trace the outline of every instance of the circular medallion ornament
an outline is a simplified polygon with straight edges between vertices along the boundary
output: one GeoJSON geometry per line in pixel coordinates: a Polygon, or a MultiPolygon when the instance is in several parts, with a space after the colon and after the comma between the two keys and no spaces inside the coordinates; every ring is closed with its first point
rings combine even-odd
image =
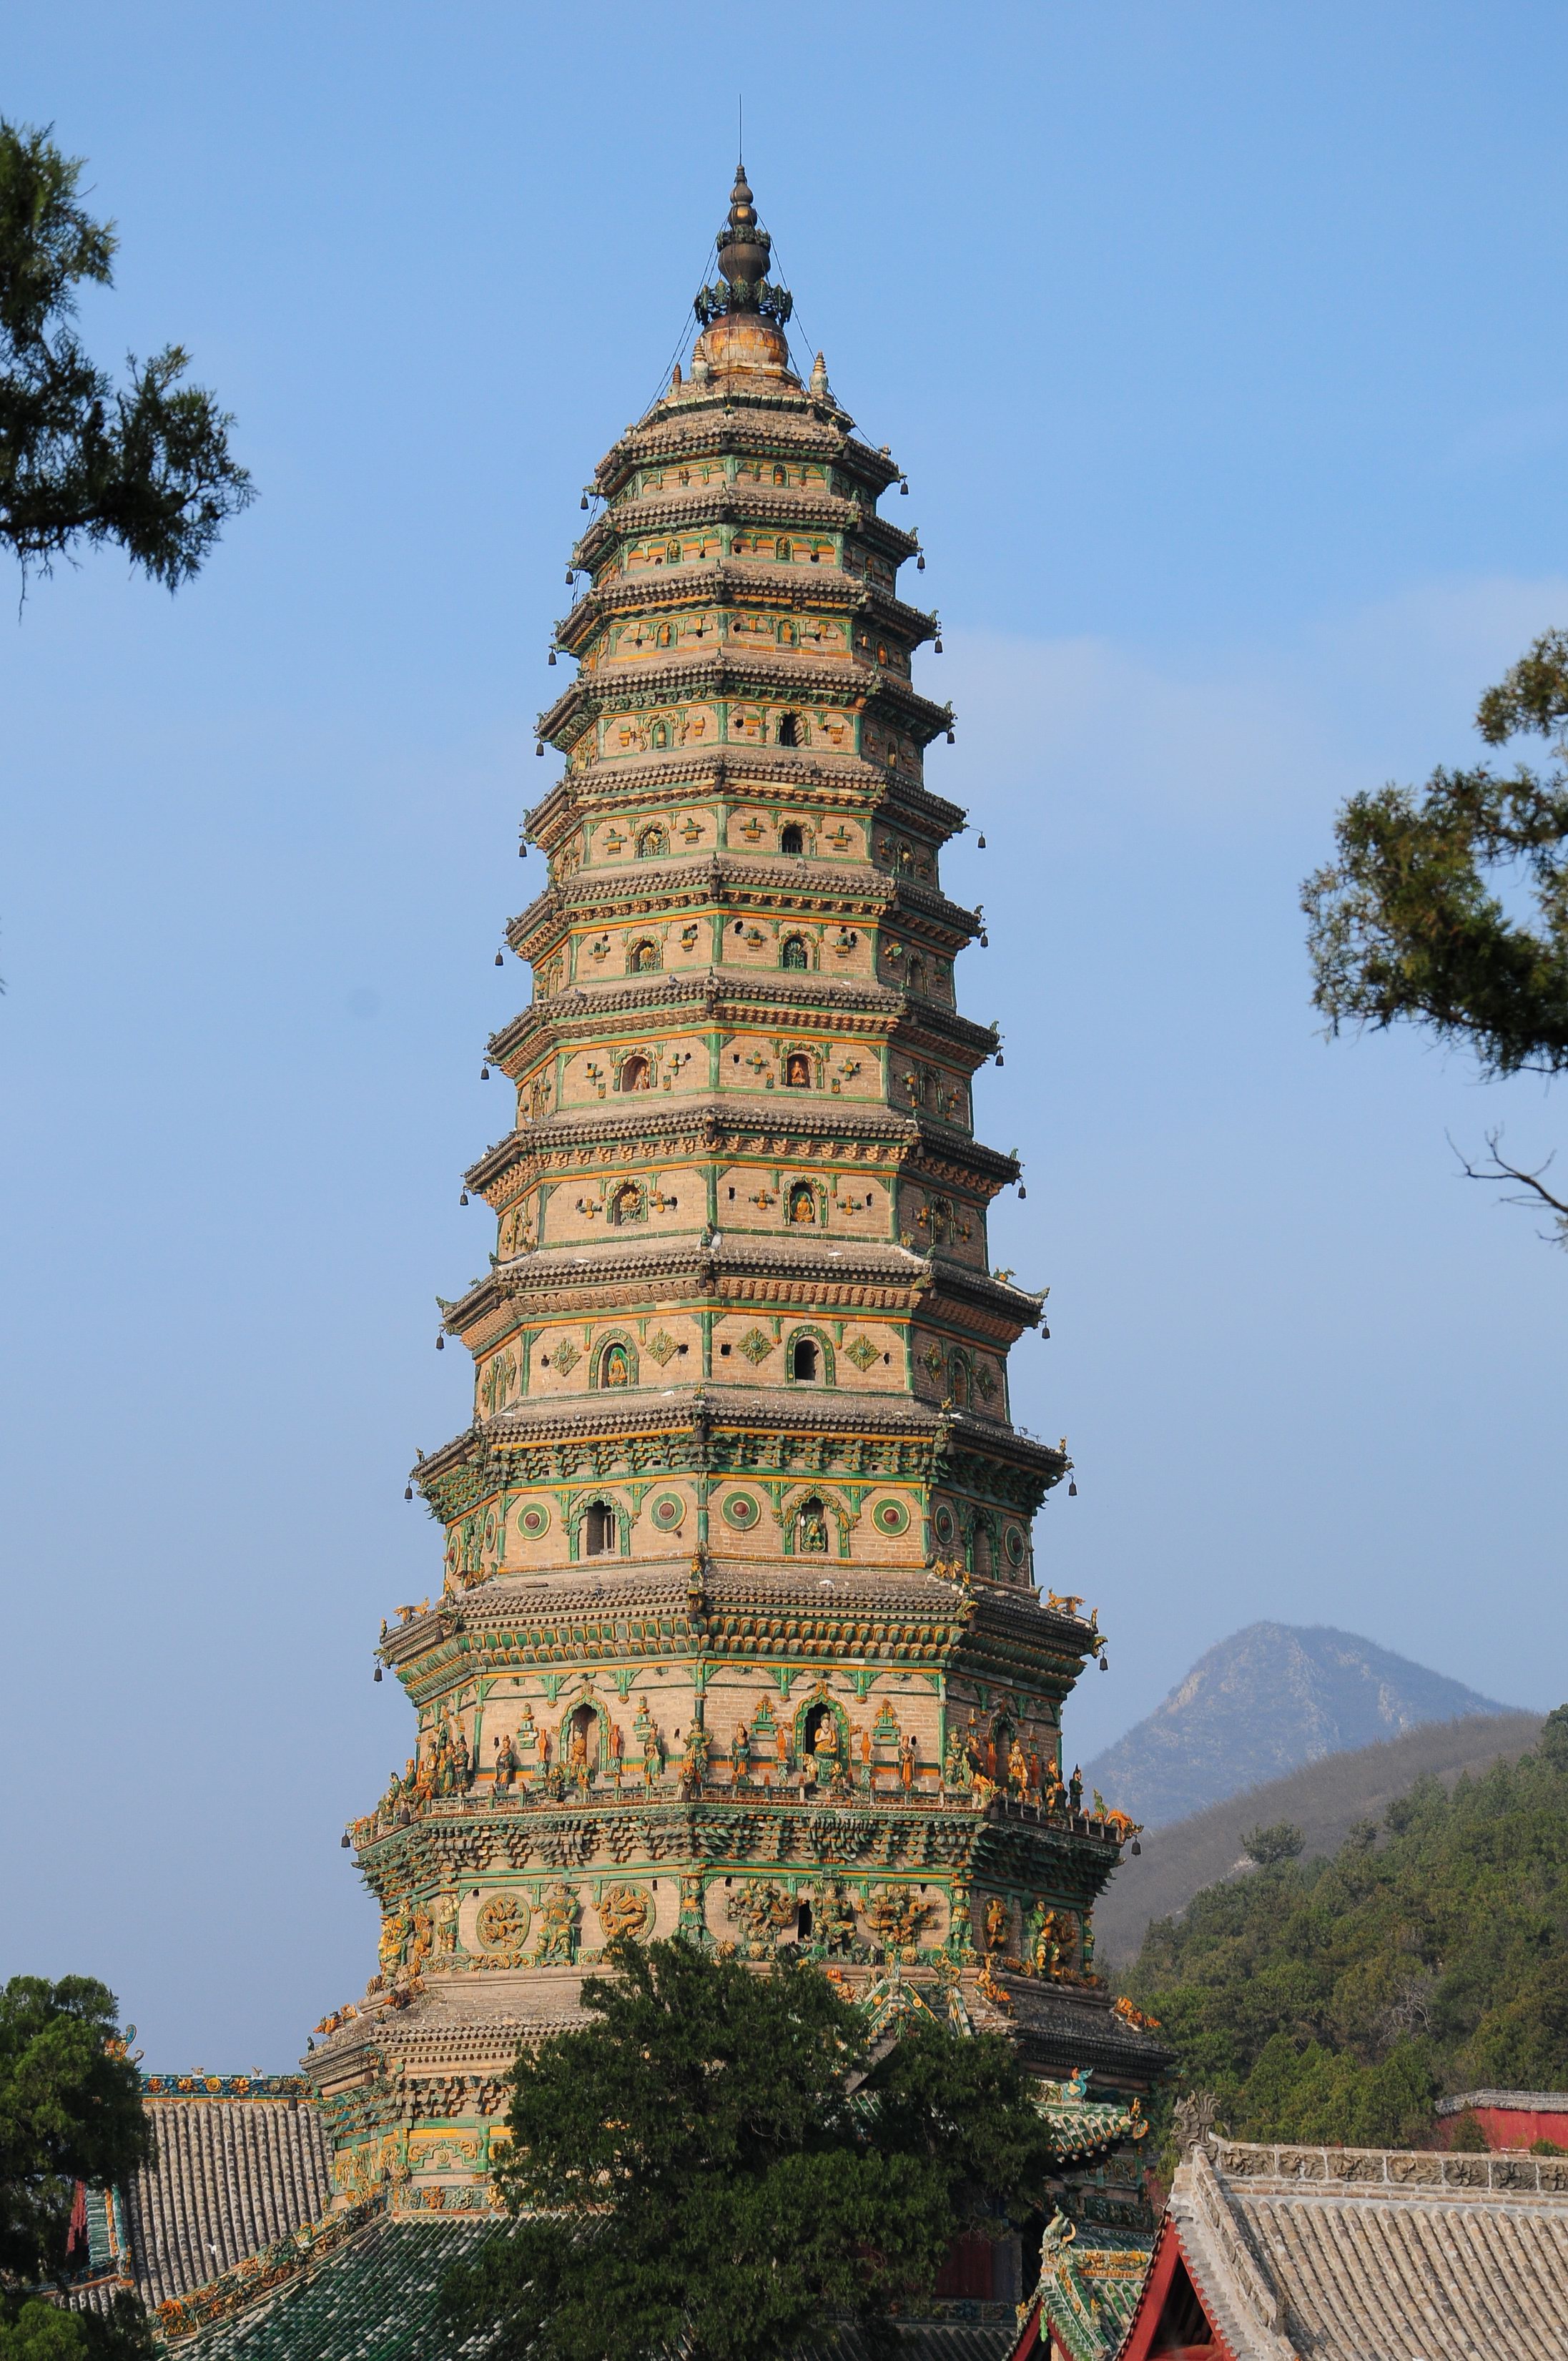
{"type": "Polygon", "coordinates": [[[653,1526],[663,1532],[671,1532],[680,1527],[685,1512],[685,1504],[679,1496],[667,1493],[659,1495],[652,1502],[650,1512],[653,1526]]]}
{"type": "Polygon", "coordinates": [[[872,1513],[872,1523],[879,1532],[889,1536],[899,1536],[907,1530],[910,1521],[908,1509],[902,1500],[890,1497],[879,1502],[872,1513]]]}
{"type": "Polygon", "coordinates": [[[652,1930],[655,1914],[652,1897],[647,1888],[639,1884],[618,1884],[606,1889],[598,1905],[598,1914],[606,1942],[627,1938],[635,1940],[644,1938],[652,1930]]]}
{"type": "Polygon", "coordinates": [[[496,1547],[497,1532],[497,1523],[495,1512],[492,1508],[487,1512],[484,1530],[484,1543],[487,1550],[492,1550],[496,1547]]]}
{"type": "Polygon", "coordinates": [[[533,1540],[541,1539],[549,1528],[550,1513],[547,1507],[540,1503],[530,1503],[521,1510],[519,1520],[520,1530],[525,1539],[533,1540]]]}
{"type": "Polygon", "coordinates": [[[521,1949],[528,1935],[532,1914],[528,1904],[514,1894],[501,1893],[490,1896],[480,1907],[476,1919],[476,1933],[478,1943],[487,1950],[510,1952],[521,1949]]]}
{"type": "Polygon", "coordinates": [[[950,1546],[956,1539],[956,1521],[951,1509],[946,1502],[938,1504],[933,1515],[933,1528],[937,1540],[945,1546],[950,1546]]]}
{"type": "Polygon", "coordinates": [[[1016,1568],[1023,1565],[1025,1554],[1025,1537],[1020,1528],[1010,1525],[1006,1530],[1004,1537],[1004,1548],[1009,1563],[1016,1568]]]}
{"type": "Polygon", "coordinates": [[[721,1512],[728,1522],[740,1530],[749,1530],[758,1522],[761,1513],[759,1505],[753,1496],[737,1492],[728,1496],[722,1504],[721,1512]]]}

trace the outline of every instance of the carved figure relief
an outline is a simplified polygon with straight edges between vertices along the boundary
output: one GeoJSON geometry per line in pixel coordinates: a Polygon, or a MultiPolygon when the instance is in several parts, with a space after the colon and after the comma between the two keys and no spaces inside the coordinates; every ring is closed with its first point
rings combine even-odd
{"type": "Polygon", "coordinates": [[[795,1897],[779,1884],[761,1878],[743,1879],[728,1899],[728,1913],[732,1921],[745,1929],[747,1953],[753,1958],[770,1957],[786,1928],[794,1933],[800,1911],[795,1897]]]}
{"type": "Polygon", "coordinates": [[[797,1513],[796,1525],[796,1543],[798,1550],[804,1554],[828,1554],[829,1547],[827,1516],[823,1502],[814,1497],[803,1503],[797,1513]]]}
{"type": "Polygon", "coordinates": [[[534,1964],[571,1964],[576,1956],[580,1908],[575,1890],[562,1882],[550,1887],[541,1901],[539,1938],[533,1956],[534,1964]]]}
{"type": "Polygon", "coordinates": [[[929,1905],[910,1884],[889,1884],[874,1888],[867,1901],[866,1918],[879,1940],[889,1949],[902,1949],[916,1944],[920,1927],[929,1914],[929,1905]]]}

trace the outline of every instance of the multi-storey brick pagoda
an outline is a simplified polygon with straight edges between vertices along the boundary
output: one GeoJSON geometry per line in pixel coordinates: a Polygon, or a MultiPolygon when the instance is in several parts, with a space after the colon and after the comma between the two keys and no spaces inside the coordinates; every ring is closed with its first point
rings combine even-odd
{"type": "Polygon", "coordinates": [[[515,1122],[466,1176],[497,1216],[490,1272],[442,1316],[475,1360],[474,1422],[414,1472],[447,1537],[443,1595],[384,1631],[380,1652],[419,1715],[417,1756],[351,1835],[384,1912],[379,1976],[307,2062],[334,2122],[339,2190],[444,2210],[471,2202],[518,2040],[573,2019],[580,1977],[614,1938],[674,1934],[763,1961],[787,1944],[829,1964],[875,2008],[915,2004],[1012,2027],[1044,2076],[1086,2068],[1124,2097],[1145,2086],[1165,2053],[1110,2002],[1093,1971],[1090,1915],[1131,1823],[1088,1814],[1060,1757],[1061,1705],[1102,1636],[1074,1601],[1037,1595],[1030,1521],[1069,1462],[1011,1423],[1006,1355],[1044,1302],[989,1268],[987,1207],[1019,1168],[972,1136],[971,1081],[997,1038],[958,1013],[953,964],[981,922],[942,891],[940,854],[965,818],[925,785],[925,751],[952,719],[912,685],[912,654],[938,628],[896,588],[918,541],[877,508],[902,476],[833,399],[820,356],[806,380],[791,370],[781,294],[743,175],[738,179],[690,367],[600,462],[571,573],[587,580],[555,641],[577,673],[538,727],[565,765],[528,820],[549,881],[507,934],[534,974],[532,1004],[489,1043],[488,1063],[515,1091],[515,1122]]]}

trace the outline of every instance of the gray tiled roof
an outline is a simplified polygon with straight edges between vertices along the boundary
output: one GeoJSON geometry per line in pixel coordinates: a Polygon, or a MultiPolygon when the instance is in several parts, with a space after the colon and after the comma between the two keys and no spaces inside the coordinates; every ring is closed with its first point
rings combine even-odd
{"type": "Polygon", "coordinates": [[[1173,2184],[1168,2219],[1210,2319],[1239,2361],[1563,2361],[1568,2330],[1568,2159],[1268,2146],[1223,2141],[1194,2151],[1173,2184]]]}
{"type": "Polygon", "coordinates": [[[148,2105],[158,2141],[157,2163],[137,2174],[125,2191],[126,2230],[137,2291],[152,2306],[204,2284],[300,2226],[325,2215],[332,2201],[331,2151],[319,2108],[310,2100],[158,2100],[148,2105]]]}

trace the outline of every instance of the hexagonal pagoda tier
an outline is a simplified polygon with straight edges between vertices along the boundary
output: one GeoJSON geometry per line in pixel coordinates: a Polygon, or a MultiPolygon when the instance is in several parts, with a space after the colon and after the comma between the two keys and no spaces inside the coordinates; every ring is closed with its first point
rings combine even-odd
{"type": "Polygon", "coordinates": [[[1091,1913],[1132,1823],[1086,1812],[1059,1752],[1062,1701],[1103,1640],[1095,1620],[1036,1587],[1031,1520],[1069,1463],[1011,1423],[1006,1355],[1044,1303],[988,1265],[987,1207],[1019,1169],[972,1137],[970,1080],[997,1040],[957,1011],[953,961],[981,924],[942,891],[940,852],[965,818],[925,785],[925,749],[952,718],[912,686],[912,653],[938,626],[896,590],[918,540],[878,514],[899,467],[857,436],[818,360],[806,379],[791,368],[780,294],[743,176],[738,181],[690,366],[600,462],[571,573],[587,583],[555,635],[576,675],[538,727],[565,766],[528,819],[550,879],[507,935],[533,972],[533,999],[488,1050],[515,1092],[515,1124],[466,1175],[498,1222],[489,1274],[442,1313],[476,1364],[474,1423],[413,1473],[447,1536],[443,1595],[383,1631],[381,1652],[419,1715],[417,1754],[349,1834],[384,1911],[379,1974],[305,2063],[334,2121],[339,2191],[445,2209],[472,2202],[517,2041],[574,2019],[580,1977],[612,1938],[674,1933],[762,1961],[791,1945],[860,1988],[1011,2028],[1041,2074],[1136,2093],[1165,2062],[1159,2044],[1111,2004],[1094,1971],[1091,1913]]]}

